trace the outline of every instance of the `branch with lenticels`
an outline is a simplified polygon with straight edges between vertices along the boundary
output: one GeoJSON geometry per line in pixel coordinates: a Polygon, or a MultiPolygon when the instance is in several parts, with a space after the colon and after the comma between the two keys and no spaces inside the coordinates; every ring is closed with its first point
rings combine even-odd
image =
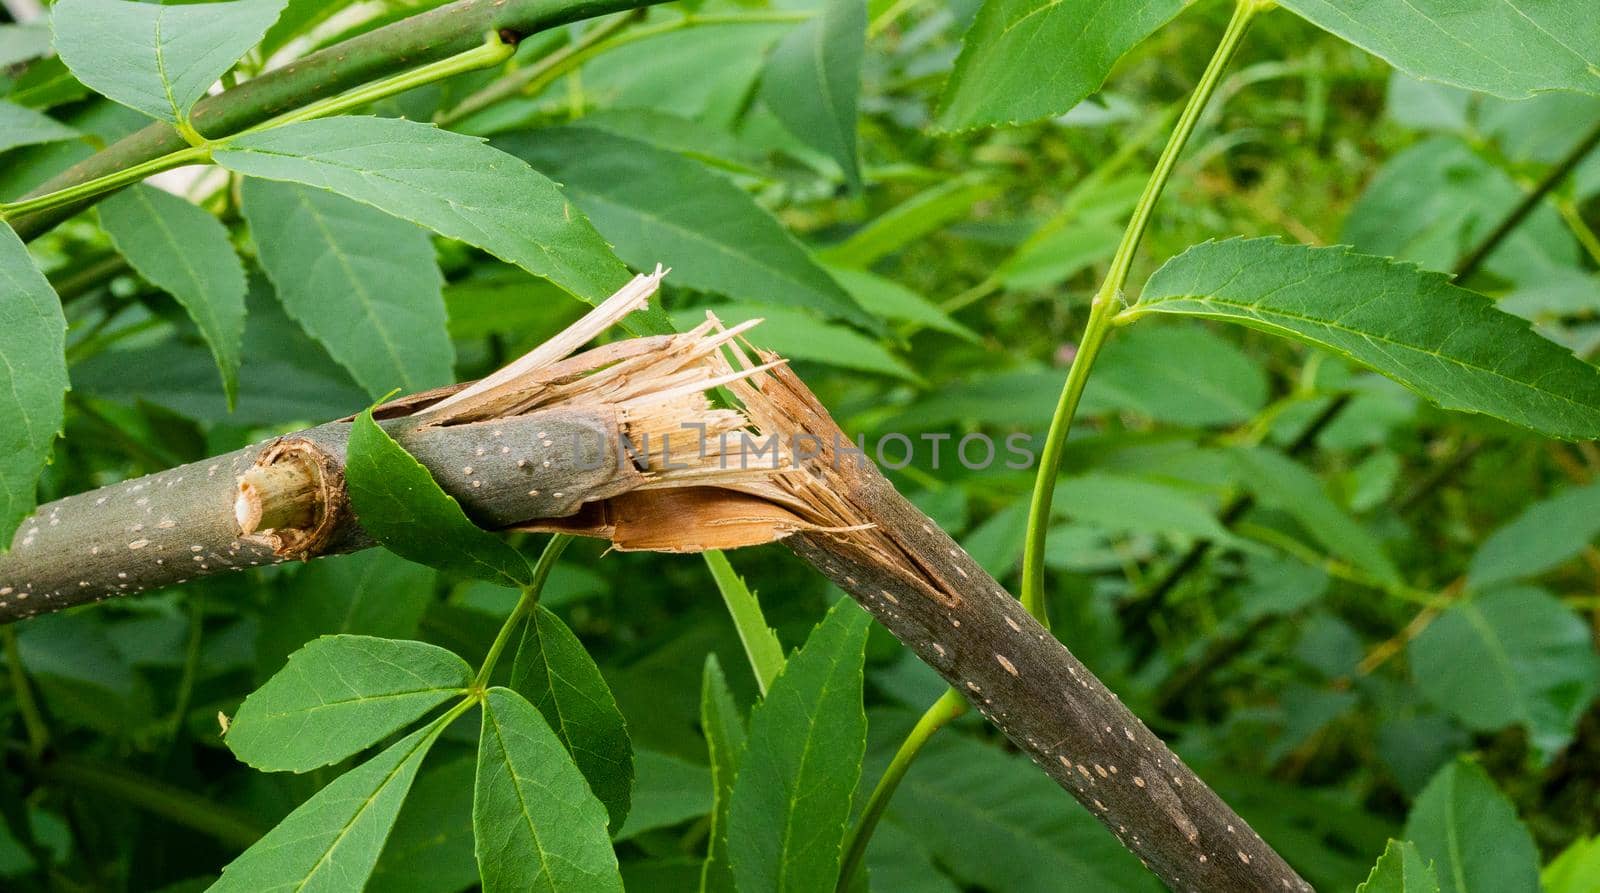
{"type": "MultiPolygon", "coordinates": [[[[656,288],[661,272],[640,277],[559,336],[484,380],[394,400],[374,415],[482,527],[561,531],[608,538],[619,550],[694,551],[781,541],[851,595],[944,678],[1176,891],[1308,891],[1310,886],[1018,602],[865,460],[803,383],[775,356],[750,352],[738,338],[750,324],[725,329],[714,317],[689,332],[625,340],[582,351],[590,339],[645,302],[656,288]],[[720,387],[733,395],[737,407],[718,407],[708,395],[720,387]]],[[[49,503],[25,521],[0,565],[0,622],[267,563],[352,551],[373,545],[344,491],[343,467],[350,420],[339,420],[207,460],[49,503]]]]}

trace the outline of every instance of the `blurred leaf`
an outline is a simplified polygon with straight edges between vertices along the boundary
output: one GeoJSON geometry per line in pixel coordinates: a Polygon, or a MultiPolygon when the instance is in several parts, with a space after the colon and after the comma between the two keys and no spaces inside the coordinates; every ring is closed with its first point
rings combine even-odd
{"type": "Polygon", "coordinates": [[[1123,318],[1153,313],[1171,313],[1223,319],[1318,346],[1370,366],[1448,409],[1484,413],[1557,437],[1576,440],[1600,435],[1600,371],[1532,332],[1522,320],[1499,311],[1484,297],[1451,285],[1446,277],[1341,248],[1306,248],[1269,239],[1237,240],[1199,244],[1168,262],[1150,278],[1139,301],[1123,318]]]}
{"type": "Polygon", "coordinates": [[[1591,893],[1600,877],[1600,837],[1592,836],[1576,840],[1546,866],[1541,874],[1541,885],[1544,893],[1591,893]]]}
{"type": "Polygon", "coordinates": [[[1406,127],[1419,130],[1449,133],[1464,133],[1471,127],[1472,93],[1449,85],[1416,79],[1398,70],[1391,72],[1388,84],[1386,115],[1406,127]]]}
{"type": "Polygon", "coordinates": [[[717,657],[713,652],[707,655],[702,683],[700,719],[709,754],[713,799],[707,847],[700,887],[701,893],[732,893],[736,888],[728,850],[728,827],[730,802],[739,765],[745,746],[746,732],[742,713],[734,701],[717,657]]]}
{"type": "Polygon", "coordinates": [[[443,648],[418,642],[339,634],[316,639],[289,657],[285,667],[244,701],[229,727],[224,741],[240,760],[262,771],[305,771],[337,762],[387,737],[451,698],[463,695],[472,681],[472,670],[461,658],[443,648]]]}
{"type": "Polygon", "coordinates": [[[655,35],[598,56],[581,69],[584,90],[596,104],[610,108],[643,109],[697,121],[711,127],[731,128],[744,112],[772,44],[793,29],[793,25],[751,22],[724,24],[708,24],[655,35]]]}
{"type": "MultiPolygon", "coordinates": [[[[0,368],[0,555],[11,547],[14,531],[35,506],[37,486],[63,422],[63,398],[68,386],[64,349],[66,324],[60,303],[52,287],[34,265],[26,247],[11,228],[0,223],[0,291],[6,296],[0,302],[0,368]]],[[[25,534],[21,545],[31,544],[25,534]]]]}
{"type": "Polygon", "coordinates": [[[471,806],[476,760],[461,757],[442,765],[432,765],[419,774],[393,826],[367,888],[398,893],[456,893],[478,884],[478,873],[473,852],[471,806]]]}
{"type": "MultiPolygon", "coordinates": [[[[1426,268],[1447,272],[1482,241],[1523,197],[1525,190],[1505,171],[1489,162],[1458,137],[1438,137],[1421,143],[1394,156],[1379,170],[1345,221],[1342,238],[1363,252],[1414,261],[1426,268]]],[[[1578,262],[1579,247],[1553,206],[1542,204],[1486,259],[1485,268],[1498,276],[1518,282],[1542,283],[1578,262]]]]}
{"type": "MultiPolygon", "coordinates": [[[[600,235],[566,201],[554,184],[519,160],[487,146],[479,139],[400,119],[341,117],[296,123],[232,139],[212,152],[216,163],[245,175],[294,182],[329,190],[475,246],[557,284],[586,302],[599,303],[627,281],[627,273],[600,235]]],[[[638,320],[622,324],[642,332],[638,320]]]]}
{"type": "Polygon", "coordinates": [[[1576,556],[1600,534],[1600,483],[1584,487],[1572,488],[1532,505],[1515,518],[1497,529],[1480,544],[1469,565],[1468,582],[1476,590],[1486,590],[1502,583],[1538,576],[1576,556]]]}
{"type": "Polygon", "coordinates": [[[507,891],[622,891],[622,883],[606,828],[607,810],[590,792],[580,771],[537,709],[510,689],[492,687],[485,698],[473,814],[476,851],[484,893],[507,891]]]}
{"type": "Polygon", "coordinates": [[[1026,123],[1064,113],[1101,88],[1117,60],[1177,15],[1185,4],[1180,0],[1118,0],[1097,4],[1062,3],[1057,0],[985,0],[964,40],[962,50],[940,101],[938,124],[949,131],[985,126],[1026,123]]]}
{"type": "MultiPolygon", "coordinates": [[[[774,631],[768,626],[757,597],[733,569],[723,552],[716,550],[709,550],[704,553],[704,559],[736,629],[747,656],[759,690],[765,694],[784,666],[785,658],[782,647],[774,631]]],[[[717,678],[724,682],[719,665],[716,672],[717,678]]]]}
{"type": "Polygon", "coordinates": [[[829,264],[824,267],[828,273],[869,313],[881,318],[909,323],[950,334],[971,342],[979,341],[979,336],[969,328],[954,320],[938,307],[919,294],[892,280],[867,271],[829,264]]]}
{"type": "Polygon", "coordinates": [[[267,606],[257,647],[258,678],[266,678],[281,668],[288,655],[320,635],[351,634],[391,639],[412,638],[433,593],[434,572],[378,548],[346,555],[327,557],[306,565],[279,591],[267,606]]]}
{"type": "Polygon", "coordinates": [[[1113,220],[1097,220],[1063,228],[1036,240],[1031,240],[994,271],[1007,290],[1040,291],[1053,288],[1094,265],[1109,261],[1123,235],[1124,226],[1113,220]]]}
{"type": "Polygon", "coordinates": [[[364,529],[387,548],[410,560],[511,586],[526,586],[531,580],[531,570],[524,556],[498,536],[481,528],[468,519],[458,502],[439,487],[430,472],[373,421],[370,408],[357,417],[349,438],[346,475],[351,502],[364,529]]]}
{"type": "Polygon", "coordinates": [[[1233,535],[1219,524],[1211,511],[1199,500],[1177,488],[1150,480],[1102,473],[1062,479],[1057,485],[1053,502],[1055,513],[1114,532],[1172,533],[1225,542],[1233,541],[1233,535]]]}
{"type": "Polygon", "coordinates": [[[1201,326],[1134,327],[1107,344],[1083,399],[1084,412],[1103,412],[1114,409],[1134,412],[1160,422],[1197,427],[1246,424],[1267,405],[1268,385],[1263,369],[1232,344],[1201,326]]]}
{"type": "Polygon", "coordinates": [[[214,355],[230,409],[236,400],[245,314],[246,281],[242,265],[235,253],[225,227],[215,217],[185,199],[150,186],[137,185],[110,196],[98,204],[101,223],[116,248],[139,274],[176,298],[194,322],[214,355]]]}
{"type": "Polygon", "coordinates": [[[764,700],[753,709],[747,743],[730,799],[728,842],[734,875],[741,890],[832,890],[839,875],[842,842],[861,768],[865,744],[866,720],[862,707],[862,663],[870,617],[849,600],[840,600],[813,631],[802,648],[789,659],[764,700]]]}
{"type": "Polygon", "coordinates": [[[1459,4],[1445,0],[1370,0],[1356,5],[1332,0],[1282,0],[1283,6],[1414,76],[1516,99],[1549,90],[1574,90],[1600,94],[1600,32],[1583,24],[1592,21],[1587,0],[1509,0],[1480,4],[1459,4]]]}
{"type": "Polygon", "coordinates": [[[246,178],[242,186],[242,212],[249,223],[260,261],[286,310],[342,364],[375,400],[397,387],[410,394],[452,382],[453,349],[446,331],[442,283],[428,235],[416,226],[330,192],[290,183],[246,178]]]}
{"type": "Polygon", "coordinates": [[[150,686],[113,645],[101,623],[93,615],[81,614],[43,614],[18,628],[17,645],[21,664],[38,685],[51,714],[69,726],[90,728],[108,736],[124,739],[136,736],[153,719],[154,707],[150,686]]]}
{"type": "Polygon", "coordinates": [[[336,13],[350,5],[355,0],[288,0],[283,12],[267,31],[261,42],[260,47],[263,57],[269,57],[295,37],[304,34],[336,13]]]}
{"type": "Polygon", "coordinates": [[[1367,880],[1357,888],[1357,893],[1439,893],[1439,886],[1432,864],[1422,858],[1414,845],[1407,841],[1398,841],[1390,839],[1383,855],[1379,858],[1367,880]]]}
{"type": "Polygon", "coordinates": [[[78,136],[77,131],[43,113],[8,102],[0,102],[0,153],[21,146],[73,139],[78,136]]]}
{"type": "Polygon", "coordinates": [[[837,162],[852,190],[862,189],[856,134],[861,75],[867,27],[866,0],[821,0],[819,13],[784,36],[771,51],[761,82],[761,100],[793,135],[837,162]]]}
{"type": "Polygon", "coordinates": [[[513,666],[510,687],[540,710],[583,774],[589,787],[607,808],[612,829],[621,829],[628,814],[634,779],[634,755],[624,719],[607,684],[591,656],[568,627],[547,608],[540,604],[526,623],[513,666]]]}
{"type": "Polygon", "coordinates": [[[840,368],[869,372],[916,382],[920,380],[915,371],[876,340],[847,327],[823,322],[804,312],[780,307],[766,307],[748,304],[721,304],[706,308],[692,308],[674,312],[670,318],[678,327],[691,327],[703,321],[708,308],[727,326],[758,318],[765,321],[745,335],[749,341],[792,360],[812,361],[840,368]]]}
{"type": "Polygon", "coordinates": [[[1301,465],[1283,454],[1269,448],[1240,448],[1233,454],[1240,467],[1240,479],[1253,493],[1260,504],[1281,510],[1294,517],[1307,532],[1331,552],[1385,583],[1399,583],[1402,578],[1399,570],[1385,551],[1381,542],[1333,501],[1318,478],[1301,465]]]}
{"type": "Polygon", "coordinates": [[[634,756],[637,774],[632,801],[633,805],[624,824],[614,836],[614,841],[621,842],[652,830],[671,827],[708,814],[712,808],[712,777],[705,767],[657,751],[640,749],[634,756]]]}
{"type": "Polygon", "coordinates": [[[0,69],[8,68],[19,63],[42,57],[50,52],[52,37],[51,28],[47,22],[38,21],[26,23],[8,23],[0,24],[0,69]]]}
{"type": "Polygon", "coordinates": [[[115,101],[169,122],[187,121],[190,109],[247,50],[254,46],[280,14],[286,0],[238,0],[234,2],[168,6],[112,0],[62,0],[51,7],[55,49],[81,82],[115,101]]]}
{"type": "Polygon", "coordinates": [[[444,728],[444,718],[417,730],[340,777],[299,806],[268,833],[224,868],[221,878],[209,888],[210,893],[255,893],[268,890],[343,890],[364,888],[426,753],[444,728]]]}
{"type": "Polygon", "coordinates": [[[1532,748],[1546,763],[1572,739],[1578,722],[1600,692],[1600,662],[1587,624],[1558,600],[1538,588],[1519,587],[1460,598],[1409,644],[1407,652],[1415,684],[1431,701],[1477,731],[1493,731],[1516,723],[1527,729],[1532,748]]]}
{"type": "Polygon", "coordinates": [[[1432,863],[1443,893],[1536,893],[1539,889],[1537,851],[1526,827],[1518,820],[1515,809],[1476,763],[1459,760],[1442,768],[1414,802],[1402,836],[1415,844],[1422,857],[1432,863]]]}
{"type": "Polygon", "coordinates": [[[968,173],[931,186],[876,217],[843,241],[818,252],[825,262],[833,266],[863,269],[932,232],[968,216],[974,204],[995,194],[1000,188],[998,184],[979,173],[968,173]]]}
{"type": "Polygon", "coordinates": [[[729,181],[688,158],[627,138],[590,128],[550,128],[500,139],[494,144],[556,178],[629,264],[647,270],[660,263],[673,268],[672,282],[725,294],[742,300],[808,308],[833,317],[865,324],[871,320],[774,218],[729,181]]]}

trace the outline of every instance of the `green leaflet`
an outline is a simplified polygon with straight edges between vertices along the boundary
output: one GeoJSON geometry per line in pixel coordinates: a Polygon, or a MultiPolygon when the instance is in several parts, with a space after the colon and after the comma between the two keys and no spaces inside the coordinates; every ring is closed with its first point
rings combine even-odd
{"type": "Polygon", "coordinates": [[[852,602],[841,599],[814,630],[803,647],[789,659],[762,702],[752,712],[747,744],[730,799],[727,843],[738,888],[785,893],[833,889],[840,869],[842,841],[864,755],[866,722],[862,706],[862,669],[869,616],[852,602]]]}
{"type": "Polygon", "coordinates": [[[8,102],[0,101],[0,153],[17,147],[77,138],[78,134],[74,129],[41,112],[8,102]]]}
{"type": "Polygon", "coordinates": [[[433,595],[434,572],[381,549],[371,549],[346,555],[332,556],[307,564],[274,594],[265,608],[256,648],[258,679],[264,680],[280,669],[290,653],[320,635],[353,634],[395,639],[414,638],[421,618],[433,595]]]}
{"type": "MultiPolygon", "coordinates": [[[[0,554],[10,548],[14,531],[35,506],[38,479],[50,457],[53,442],[63,426],[63,396],[68,386],[64,349],[66,324],[59,300],[45,277],[37,270],[25,245],[9,227],[0,223],[0,554]]],[[[30,544],[26,532],[18,545],[30,544]]]]}
{"type": "Polygon", "coordinates": [[[553,282],[586,302],[598,303],[627,281],[627,272],[584,216],[570,205],[553,183],[516,158],[487,146],[481,139],[402,119],[342,117],[300,122],[232,139],[212,153],[217,164],[246,175],[294,182],[329,190],[477,247],[553,282]]]}
{"type": "Polygon", "coordinates": [[[611,829],[620,830],[629,812],[634,778],[634,757],[625,721],[602,674],[587,650],[562,620],[541,604],[526,624],[513,665],[510,687],[540,710],[577,765],[597,798],[607,807],[611,829]]]}
{"type": "Polygon", "coordinates": [[[451,382],[454,351],[448,335],[442,283],[429,236],[418,227],[331,192],[291,183],[247,178],[242,186],[242,206],[261,262],[287,312],[339,361],[374,400],[398,387],[409,394],[451,382]]]}
{"type": "Polygon", "coordinates": [[[317,638],[289,657],[287,665],[243,702],[224,739],[240,760],[260,770],[302,772],[335,762],[376,743],[452,697],[462,695],[473,679],[470,667],[452,652],[427,643],[350,635],[317,638]]]}
{"type": "Polygon", "coordinates": [[[766,106],[794,136],[837,162],[851,188],[858,192],[862,189],[857,143],[857,118],[867,22],[866,0],[822,0],[817,16],[793,29],[779,41],[770,54],[761,80],[761,96],[766,106]]]}
{"type": "Polygon", "coordinates": [[[870,325],[872,320],[815,262],[805,248],[768,213],[732,182],[688,158],[632,139],[585,127],[559,127],[499,138],[492,145],[526,161],[558,181],[630,265],[646,270],[661,262],[673,268],[672,282],[749,301],[807,308],[832,317],[870,325]]]}
{"type": "Polygon", "coordinates": [[[297,808],[223,870],[221,878],[208,889],[210,893],[339,893],[361,889],[370,875],[425,755],[453,715],[447,714],[426,727],[417,730],[329,784],[297,808]]]}
{"type": "Polygon", "coordinates": [[[1485,297],[1451,285],[1445,276],[1342,248],[1307,248],[1268,238],[1201,243],[1169,261],[1151,277],[1139,302],[1119,316],[1129,321],[1150,313],[1172,313],[1228,320],[1328,349],[1375,369],[1448,409],[1483,413],[1557,437],[1579,439],[1600,435],[1600,371],[1532,331],[1525,321],[1498,310],[1485,297]]]}
{"type": "Polygon", "coordinates": [[[1591,893],[1595,879],[1600,877],[1600,837],[1591,836],[1578,838],[1560,854],[1546,865],[1541,873],[1541,882],[1544,893],[1591,893]]]}
{"type": "Polygon", "coordinates": [[[187,121],[190,109],[246,51],[253,47],[277,18],[286,0],[238,0],[234,2],[171,6],[114,0],[63,0],[51,7],[56,51],[77,78],[86,85],[117,102],[169,122],[187,121]]]}
{"type": "Polygon", "coordinates": [[[1366,881],[1357,887],[1357,893],[1439,893],[1439,884],[1431,863],[1424,859],[1413,844],[1408,841],[1398,841],[1391,839],[1366,881]]]}
{"type": "Polygon", "coordinates": [[[225,228],[215,217],[183,198],[141,183],[108,197],[98,205],[101,223],[113,244],[139,274],[172,295],[183,306],[209,346],[219,371],[230,411],[236,400],[245,316],[246,277],[225,228]]]}
{"type": "Polygon", "coordinates": [[[951,131],[990,125],[1024,123],[1064,113],[1099,89],[1120,57],[1176,16],[1185,5],[1183,0],[1111,0],[1094,3],[1063,3],[1058,0],[986,0],[967,34],[953,72],[941,97],[938,124],[951,131]]]}
{"type": "Polygon", "coordinates": [[[370,409],[359,415],[353,424],[347,453],[346,480],[352,504],[364,528],[385,547],[412,561],[516,587],[529,584],[532,572],[526,559],[515,548],[469,520],[457,501],[439,487],[430,472],[373,421],[370,409]]]}
{"type": "Polygon", "coordinates": [[[1236,538],[1217,521],[1213,513],[1196,497],[1168,484],[1122,475],[1096,472],[1062,479],[1057,485],[1053,501],[1054,513],[1116,533],[1133,532],[1177,534],[1223,542],[1233,542],[1236,538]]]}
{"type": "Polygon", "coordinates": [[[1136,326],[1108,343],[1083,396],[1083,412],[1130,411],[1170,424],[1199,427],[1246,424],[1265,407],[1269,396],[1268,378],[1261,367],[1235,345],[1199,324],[1136,326]]]}
{"type": "Polygon", "coordinates": [[[1459,599],[1408,645],[1407,656],[1413,679],[1426,697],[1476,731],[1494,731],[1516,723],[1527,730],[1531,747],[1547,763],[1571,740],[1577,723],[1600,692],[1600,660],[1585,622],[1549,593],[1532,587],[1514,587],[1459,599]]]}
{"type": "Polygon", "coordinates": [[[1466,3],[1456,0],[1282,0],[1281,5],[1412,75],[1514,99],[1552,90],[1572,90],[1600,94],[1600,28],[1594,27],[1594,7],[1590,0],[1501,0],[1466,3]]]}
{"type": "Polygon", "coordinates": [[[1239,448],[1232,455],[1239,468],[1239,479],[1251,489],[1261,504],[1279,509],[1291,515],[1314,538],[1332,553],[1344,559],[1384,583],[1399,583],[1402,575],[1377,538],[1342,509],[1327,493],[1321,481],[1310,471],[1289,457],[1268,448],[1239,448]]]}
{"type": "Polygon", "coordinates": [[[1415,799],[1402,836],[1413,842],[1424,859],[1432,861],[1442,893],[1535,893],[1539,890],[1538,855],[1531,836],[1510,803],[1477,764],[1459,759],[1443,767],[1415,799]]]}
{"type": "MultiPolygon", "coordinates": [[[[734,570],[723,552],[716,550],[708,550],[702,554],[742,643],[760,692],[764,695],[784,666],[785,658],[782,646],[775,633],[767,623],[757,596],[734,570]]],[[[721,677],[720,665],[716,673],[721,677]]]]}
{"type": "Polygon", "coordinates": [[[852,296],[858,304],[871,314],[884,319],[908,323],[949,334],[972,343],[979,342],[979,336],[969,328],[956,321],[925,297],[893,280],[865,270],[825,264],[828,274],[852,296]]]}
{"type": "Polygon", "coordinates": [[[1468,571],[1468,582],[1473,589],[1484,590],[1502,583],[1533,577],[1554,568],[1577,555],[1600,534],[1600,484],[1567,490],[1531,506],[1483,540],[1472,559],[1468,571]]]}
{"type": "Polygon", "coordinates": [[[707,654],[702,683],[700,717],[707,744],[713,785],[714,802],[708,834],[707,853],[703,866],[700,890],[704,893],[732,893],[736,889],[728,851],[728,829],[730,800],[745,742],[746,733],[742,713],[733,699],[716,654],[707,654]]]}
{"type": "Polygon", "coordinates": [[[917,382],[922,380],[907,363],[874,338],[848,327],[824,322],[801,310],[740,303],[691,308],[673,312],[670,317],[678,327],[689,327],[705,320],[708,308],[727,326],[758,318],[764,321],[746,336],[754,344],[774,351],[792,360],[804,360],[917,382]]]}
{"type": "Polygon", "coordinates": [[[608,833],[606,809],[589,790],[580,771],[537,709],[510,689],[491,687],[484,701],[473,814],[476,851],[484,893],[541,893],[545,891],[622,892],[622,883],[608,833]]]}
{"type": "Polygon", "coordinates": [[[972,172],[930,187],[872,219],[844,240],[821,250],[819,254],[826,264],[865,270],[878,260],[943,227],[968,217],[975,204],[998,193],[1000,185],[980,172],[972,172]]]}

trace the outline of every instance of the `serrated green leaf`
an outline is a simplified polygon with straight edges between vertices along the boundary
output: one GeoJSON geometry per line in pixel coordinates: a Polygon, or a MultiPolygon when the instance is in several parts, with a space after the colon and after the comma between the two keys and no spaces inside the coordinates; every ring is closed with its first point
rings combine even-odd
{"type": "Polygon", "coordinates": [[[862,706],[862,669],[869,616],[849,600],[840,600],[814,630],[803,647],[789,659],[762,702],[752,712],[747,744],[729,802],[728,843],[734,875],[740,890],[805,891],[833,889],[840,869],[841,845],[864,755],[866,722],[862,706]]]}
{"type": "Polygon", "coordinates": [[[760,91],[763,102],[794,136],[837,162],[851,188],[859,191],[862,186],[857,144],[857,119],[867,23],[866,0],[822,0],[816,16],[794,28],[773,47],[763,72],[760,91]]]}
{"type": "Polygon", "coordinates": [[[673,269],[672,282],[753,302],[804,307],[829,316],[867,324],[871,319],[817,264],[798,241],[736,185],[692,160],[619,135],[583,127],[547,128],[497,139],[492,145],[522,159],[557,180],[626,261],[642,269],[662,262],[673,269]]]}
{"type": "Polygon", "coordinates": [[[416,226],[330,192],[292,183],[247,178],[242,187],[242,212],[249,223],[259,259],[286,311],[328,350],[376,400],[396,388],[414,393],[451,382],[454,351],[448,335],[441,277],[428,234],[416,226]]]}
{"type": "Polygon", "coordinates": [[[1251,490],[1262,505],[1282,510],[1292,516],[1314,538],[1331,552],[1385,583],[1399,583],[1403,577],[1376,537],[1335,503],[1317,477],[1291,458],[1267,447],[1240,448],[1232,454],[1239,467],[1239,479],[1251,490]]]}
{"type": "Polygon", "coordinates": [[[471,669],[461,658],[446,649],[420,642],[350,635],[320,637],[290,656],[284,668],[244,700],[224,739],[238,759],[260,770],[302,772],[339,761],[383,739],[454,696],[462,695],[473,679],[471,669]]]}
{"type": "Polygon", "coordinates": [[[116,102],[169,122],[187,121],[189,110],[247,50],[256,44],[282,11],[285,0],[236,0],[232,2],[183,5],[165,5],[113,0],[62,0],[51,7],[56,52],[81,82],[116,102]]]}
{"type": "Polygon", "coordinates": [[[301,805],[224,869],[221,878],[208,889],[212,893],[344,893],[364,888],[425,755],[446,725],[449,714],[410,734],[372,758],[333,781],[301,805]]]}
{"type": "Polygon", "coordinates": [[[629,812],[634,776],[634,758],[626,724],[607,683],[588,651],[560,618],[540,604],[526,624],[513,665],[510,687],[540,710],[577,765],[597,798],[606,806],[612,829],[620,829],[629,812]]]}
{"type": "Polygon", "coordinates": [[[1539,889],[1538,854],[1529,831],[1518,818],[1514,808],[1479,765],[1460,759],[1441,768],[1413,803],[1403,834],[1435,868],[1442,893],[1536,893],[1539,889]]]}
{"type": "Polygon", "coordinates": [[[1467,3],[1456,0],[1281,0],[1281,5],[1414,76],[1511,98],[1527,97],[1545,91],[1565,89],[1600,94],[1600,29],[1594,28],[1593,7],[1587,0],[1501,0],[1467,3]]]}
{"type": "Polygon", "coordinates": [[[1265,239],[1201,243],[1168,262],[1151,277],[1139,302],[1120,316],[1123,321],[1156,312],[1224,319],[1328,349],[1373,368],[1448,409],[1486,414],[1557,437],[1576,439],[1600,436],[1600,371],[1532,331],[1525,321],[1496,309],[1486,297],[1451,285],[1446,276],[1341,248],[1309,248],[1265,239]]]}
{"type": "Polygon", "coordinates": [[[521,553],[492,533],[477,526],[466,515],[457,501],[441,489],[428,470],[373,421],[370,409],[357,416],[350,435],[345,472],[351,502],[364,529],[388,549],[411,561],[517,587],[528,585],[532,579],[531,567],[521,553]]]}
{"type": "MultiPolygon", "coordinates": [[[[38,479],[50,457],[53,443],[63,424],[63,399],[68,383],[64,352],[66,324],[60,302],[48,281],[36,267],[26,247],[9,226],[0,223],[0,555],[10,547],[18,525],[36,506],[38,479]]],[[[18,545],[30,545],[26,532],[18,545]]]]}
{"type": "Polygon", "coordinates": [[[1566,746],[1600,689],[1600,659],[1586,623],[1550,594],[1532,587],[1516,587],[1458,599],[1408,645],[1407,654],[1415,684],[1428,699],[1476,731],[1494,731],[1516,723],[1526,728],[1533,750],[1546,762],[1566,746]]]}
{"type": "Polygon", "coordinates": [[[225,228],[215,217],[185,199],[141,183],[111,196],[98,205],[101,222],[113,245],[139,274],[173,296],[186,310],[210,348],[219,371],[230,410],[236,400],[245,316],[246,277],[225,228]]]}
{"type": "Polygon", "coordinates": [[[990,125],[1024,123],[1063,114],[1100,88],[1118,59],[1177,15],[1185,5],[1183,0],[1118,0],[1096,3],[1063,3],[1058,0],[985,0],[964,40],[962,50],[940,101],[939,125],[948,130],[960,130],[990,125]]]}
{"type": "MultiPolygon", "coordinates": [[[[215,149],[212,156],[218,164],[242,174],[327,189],[477,247],[550,280],[591,305],[605,299],[628,280],[627,272],[586,218],[568,203],[554,184],[517,158],[491,148],[480,139],[401,119],[342,117],[301,122],[239,137],[215,149]]],[[[641,323],[624,321],[623,326],[639,327],[641,323]]]]}
{"type": "Polygon", "coordinates": [[[707,655],[702,682],[700,718],[707,745],[712,778],[714,802],[708,833],[707,854],[703,865],[700,893],[733,893],[736,889],[728,848],[729,809],[734,783],[745,744],[746,733],[743,716],[732,696],[717,657],[713,652],[707,655]]]}
{"type": "Polygon", "coordinates": [[[485,893],[544,891],[618,891],[623,889],[617,863],[607,831],[607,811],[588,788],[580,771],[538,710],[513,691],[497,687],[489,690],[484,702],[473,813],[475,848],[485,893]]]}
{"type": "Polygon", "coordinates": [[[289,654],[320,635],[351,634],[393,639],[413,638],[422,615],[433,596],[434,571],[405,560],[382,549],[371,549],[351,554],[326,557],[305,566],[267,603],[256,648],[258,679],[268,678],[281,667],[289,654]]]}
{"type": "Polygon", "coordinates": [[[17,147],[77,138],[78,134],[74,129],[41,112],[8,102],[0,101],[0,153],[17,147]]]}
{"type": "Polygon", "coordinates": [[[1398,841],[1391,839],[1365,882],[1358,886],[1357,893],[1439,893],[1439,884],[1432,865],[1420,855],[1415,845],[1407,841],[1398,841]]]}
{"type": "Polygon", "coordinates": [[[1468,584],[1481,591],[1506,582],[1537,576],[1576,556],[1600,534],[1600,484],[1571,489],[1535,504],[1488,536],[1481,544],[1472,559],[1468,571],[1468,584]]]}

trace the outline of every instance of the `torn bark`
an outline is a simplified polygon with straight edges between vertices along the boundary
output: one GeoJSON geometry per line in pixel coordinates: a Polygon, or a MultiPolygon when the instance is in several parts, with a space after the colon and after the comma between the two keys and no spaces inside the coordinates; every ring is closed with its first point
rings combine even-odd
{"type": "MultiPolygon", "coordinates": [[[[553,341],[482,381],[401,399],[378,410],[382,423],[485,528],[565,531],[606,537],[619,549],[686,551],[783,541],[838,584],[962,693],[1171,887],[1180,891],[1309,891],[1310,886],[987,573],[867,462],[806,387],[773,355],[749,356],[736,339],[746,325],[725,330],[714,317],[690,332],[617,342],[568,357],[594,335],[645,302],[662,274],[640,277],[553,341]],[[741,405],[738,410],[713,406],[706,393],[725,387],[741,405]]],[[[23,524],[11,553],[0,559],[0,621],[292,557],[307,558],[371,546],[344,493],[342,468],[350,420],[341,420],[220,457],[51,503],[23,524]]]]}

